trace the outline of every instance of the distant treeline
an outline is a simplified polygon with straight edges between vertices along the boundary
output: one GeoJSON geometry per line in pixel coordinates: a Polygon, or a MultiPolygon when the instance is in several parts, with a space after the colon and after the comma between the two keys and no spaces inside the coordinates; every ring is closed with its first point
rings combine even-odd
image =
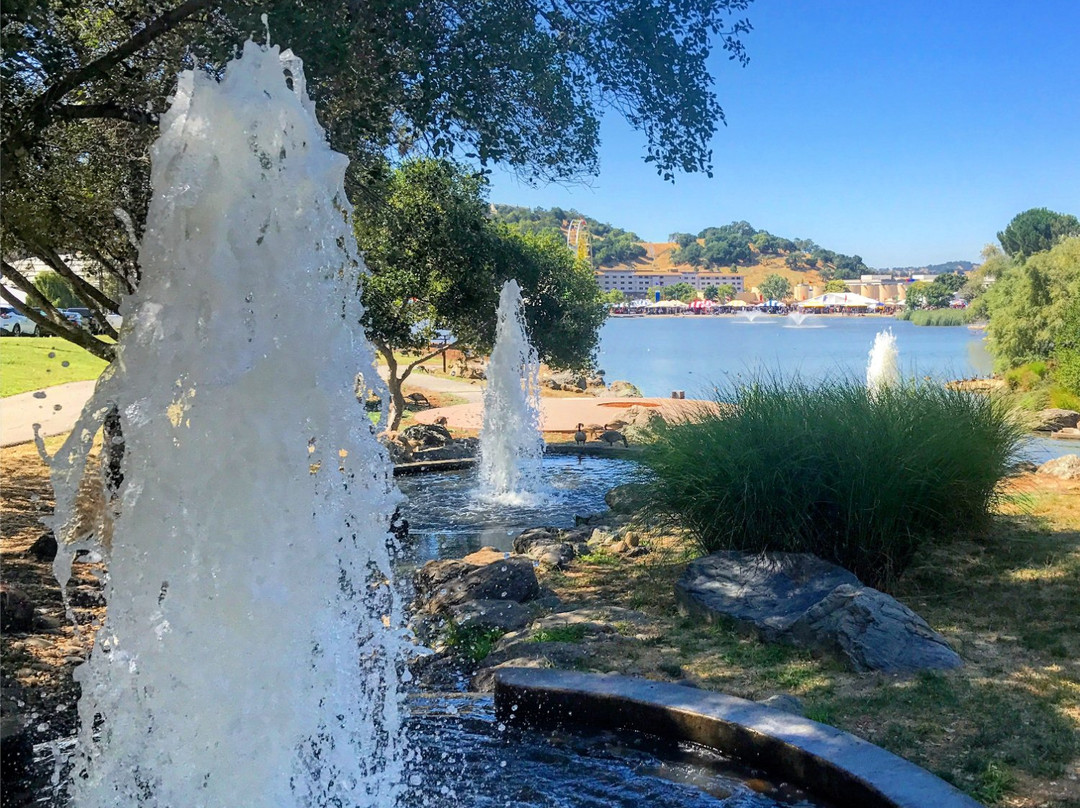
{"type": "Polygon", "coordinates": [[[958,260],[919,267],[914,266],[882,268],[875,271],[882,274],[902,275],[923,274],[965,274],[973,270],[979,264],[969,261],[958,260]]]}

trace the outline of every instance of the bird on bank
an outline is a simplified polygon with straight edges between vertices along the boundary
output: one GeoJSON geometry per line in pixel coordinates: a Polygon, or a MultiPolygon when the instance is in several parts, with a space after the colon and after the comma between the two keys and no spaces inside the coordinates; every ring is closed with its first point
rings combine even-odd
{"type": "Polygon", "coordinates": [[[622,432],[608,428],[600,436],[600,440],[606,442],[610,446],[614,446],[617,442],[621,441],[624,446],[628,448],[628,441],[622,432]]]}
{"type": "Polygon", "coordinates": [[[580,423],[577,426],[577,430],[574,434],[574,440],[576,444],[584,444],[587,440],[587,436],[584,430],[584,424],[580,423]]]}

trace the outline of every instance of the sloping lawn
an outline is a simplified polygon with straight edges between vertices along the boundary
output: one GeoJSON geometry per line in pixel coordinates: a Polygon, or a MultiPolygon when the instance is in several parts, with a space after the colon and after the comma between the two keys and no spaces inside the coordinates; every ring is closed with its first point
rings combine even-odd
{"type": "Polygon", "coordinates": [[[108,364],[104,361],[94,356],[84,349],[62,339],[53,337],[5,337],[0,340],[0,398],[71,382],[96,379],[108,364]]]}

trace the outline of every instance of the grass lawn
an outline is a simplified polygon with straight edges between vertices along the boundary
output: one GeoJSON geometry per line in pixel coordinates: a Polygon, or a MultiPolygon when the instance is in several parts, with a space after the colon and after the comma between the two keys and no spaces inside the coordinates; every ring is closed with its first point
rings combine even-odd
{"type": "Polygon", "coordinates": [[[104,361],[94,356],[84,349],[62,339],[54,337],[5,337],[0,340],[0,398],[70,382],[96,379],[108,364],[104,361]]]}
{"type": "Polygon", "coordinates": [[[590,657],[587,668],[692,684],[752,699],[785,692],[802,698],[809,717],[856,734],[930,770],[988,805],[1018,808],[1080,808],[1080,484],[1034,475],[1010,483],[1009,496],[989,530],[945,547],[929,548],[899,579],[890,592],[919,613],[952,644],[967,662],[960,670],[909,677],[853,673],[834,660],[740,635],[730,626],[710,625],[678,615],[672,586],[685,568],[688,555],[671,535],[648,539],[655,551],[642,558],[584,556],[564,571],[545,572],[541,580],[569,604],[618,606],[642,612],[652,621],[651,639],[606,654],[601,644],[590,657]]]}

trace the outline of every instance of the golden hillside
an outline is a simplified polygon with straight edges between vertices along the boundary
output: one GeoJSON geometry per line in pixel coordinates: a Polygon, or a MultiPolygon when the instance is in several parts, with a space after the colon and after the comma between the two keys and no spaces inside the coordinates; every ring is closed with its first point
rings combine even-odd
{"type": "MultiPolygon", "coordinates": [[[[721,271],[744,276],[744,286],[748,291],[759,284],[769,274],[777,274],[788,279],[791,284],[821,282],[820,272],[816,269],[804,271],[796,271],[788,268],[783,256],[768,255],[760,256],[752,245],[751,250],[755,255],[756,263],[750,265],[721,268],[712,271],[721,271]]],[[[630,263],[601,268],[602,270],[615,269],[632,269],[643,272],[692,271],[696,268],[686,264],[674,264],[672,258],[678,247],[675,242],[642,242],[642,246],[646,248],[646,258],[630,263]]]]}

